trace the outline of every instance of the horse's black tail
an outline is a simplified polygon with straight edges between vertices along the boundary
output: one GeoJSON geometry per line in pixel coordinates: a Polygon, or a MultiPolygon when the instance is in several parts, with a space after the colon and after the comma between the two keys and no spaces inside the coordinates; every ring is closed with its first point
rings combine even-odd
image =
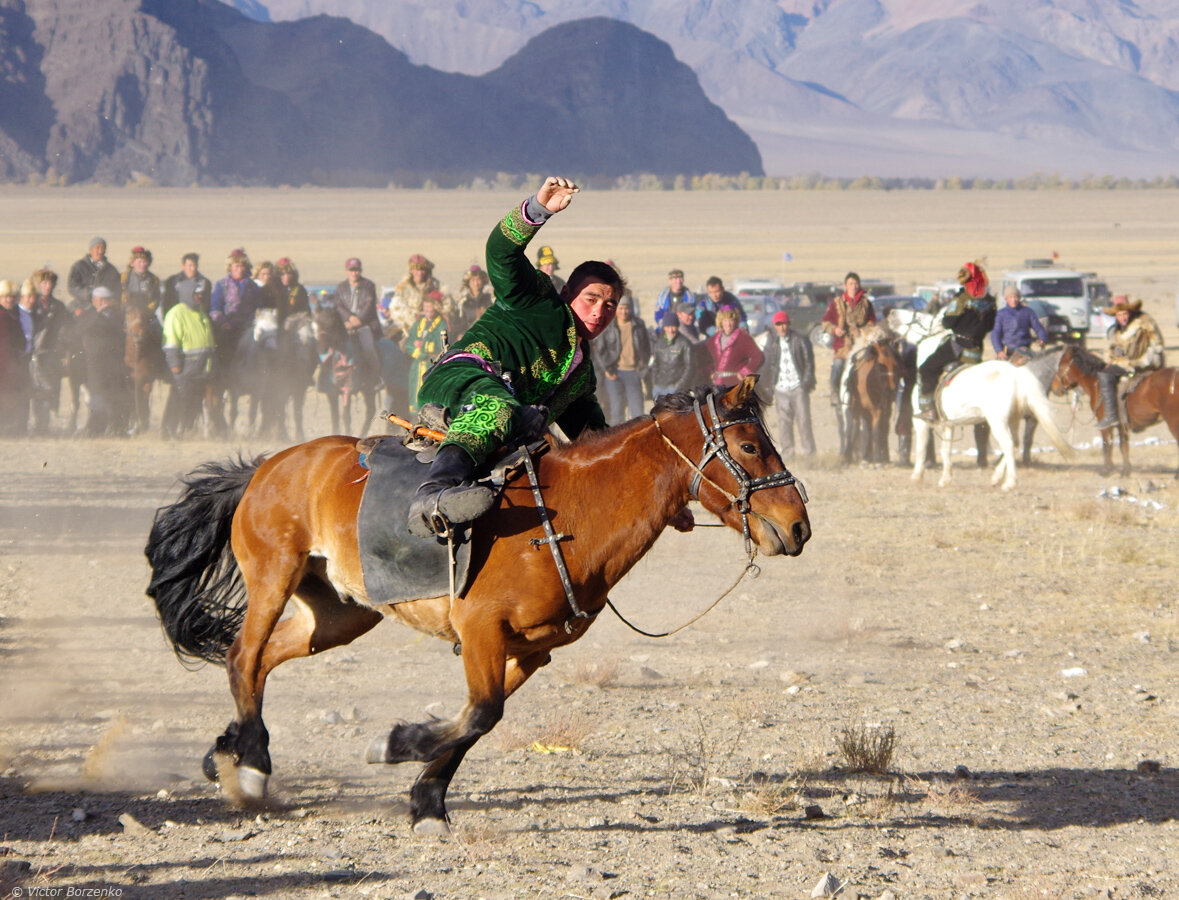
{"type": "Polygon", "coordinates": [[[145,550],[153,574],[146,593],[154,600],[162,625],[180,660],[221,662],[237,634],[246,610],[246,589],[230,546],[232,519],[236,509],[262,458],[249,462],[205,463],[184,479],[185,490],[178,501],[157,511],[145,550]]]}

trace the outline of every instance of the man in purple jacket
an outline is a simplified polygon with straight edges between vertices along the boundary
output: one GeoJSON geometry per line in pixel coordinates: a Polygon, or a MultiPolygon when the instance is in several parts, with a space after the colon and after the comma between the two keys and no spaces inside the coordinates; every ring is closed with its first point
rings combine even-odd
{"type": "Polygon", "coordinates": [[[1043,349],[1048,340],[1048,335],[1044,327],[1032,310],[1022,304],[1020,290],[1014,285],[1008,285],[1004,292],[1005,306],[997,311],[991,338],[998,360],[1009,360],[1030,356],[1031,332],[1035,331],[1039,348],[1043,349]]]}

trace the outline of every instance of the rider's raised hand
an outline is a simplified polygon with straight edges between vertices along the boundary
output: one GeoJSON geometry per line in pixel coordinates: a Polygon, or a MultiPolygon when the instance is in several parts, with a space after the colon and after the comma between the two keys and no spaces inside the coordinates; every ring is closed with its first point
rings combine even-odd
{"type": "Polygon", "coordinates": [[[552,213],[556,213],[564,209],[569,205],[573,194],[579,192],[580,188],[570,180],[556,176],[549,176],[537,192],[536,197],[537,201],[552,213]]]}

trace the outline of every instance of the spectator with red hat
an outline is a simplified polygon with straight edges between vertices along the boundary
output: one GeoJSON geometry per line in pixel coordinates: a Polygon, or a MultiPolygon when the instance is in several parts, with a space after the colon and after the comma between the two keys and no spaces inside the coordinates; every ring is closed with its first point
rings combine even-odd
{"type": "Polygon", "coordinates": [[[794,429],[797,428],[800,449],[803,456],[813,456],[816,451],[812,425],[809,398],[816,385],[813,347],[806,335],[791,329],[789,313],[780,310],[773,315],[774,334],[767,338],[760,374],[759,393],[767,402],[771,394],[778,417],[779,451],[784,460],[790,458],[795,454],[794,429]]]}

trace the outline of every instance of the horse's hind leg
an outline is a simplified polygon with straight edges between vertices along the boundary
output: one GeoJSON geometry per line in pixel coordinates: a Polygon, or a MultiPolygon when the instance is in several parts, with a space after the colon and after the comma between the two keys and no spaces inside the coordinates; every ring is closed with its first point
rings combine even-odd
{"type": "MultiPolygon", "coordinates": [[[[431,761],[417,777],[411,791],[411,820],[414,831],[420,834],[446,834],[449,830],[445,799],[451,780],[466,754],[482,736],[477,734],[462,744],[431,761]]],[[[507,661],[504,690],[506,698],[526,682],[533,673],[548,662],[550,657],[547,652],[507,661]]]]}

